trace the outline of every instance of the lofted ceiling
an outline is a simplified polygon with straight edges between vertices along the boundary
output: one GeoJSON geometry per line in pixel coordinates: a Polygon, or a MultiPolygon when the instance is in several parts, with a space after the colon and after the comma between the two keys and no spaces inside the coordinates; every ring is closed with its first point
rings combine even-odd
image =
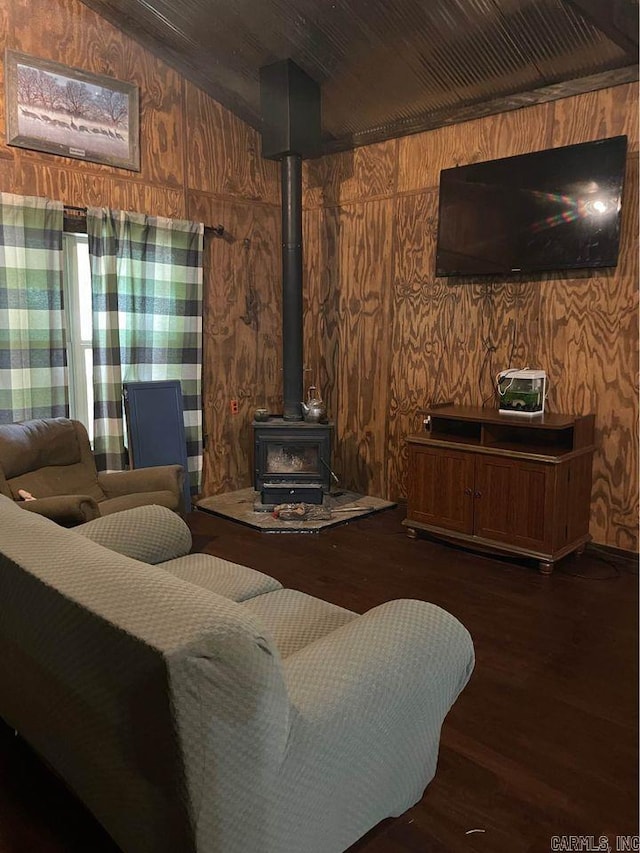
{"type": "Polygon", "coordinates": [[[260,130],[259,68],[287,58],[299,65],[321,87],[323,151],[336,151],[523,106],[638,79],[638,0],[223,0],[84,0],[85,4],[137,40],[250,125],[260,130]]]}

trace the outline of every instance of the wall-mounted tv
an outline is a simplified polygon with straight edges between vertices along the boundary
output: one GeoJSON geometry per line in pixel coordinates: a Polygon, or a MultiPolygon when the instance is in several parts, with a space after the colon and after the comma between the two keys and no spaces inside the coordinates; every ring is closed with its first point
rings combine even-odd
{"type": "Polygon", "coordinates": [[[618,258],[621,202],[626,158],[627,136],[619,136],[600,140],[442,170],[440,176],[439,214],[436,265],[436,276],[482,275],[615,266],[618,258]]]}

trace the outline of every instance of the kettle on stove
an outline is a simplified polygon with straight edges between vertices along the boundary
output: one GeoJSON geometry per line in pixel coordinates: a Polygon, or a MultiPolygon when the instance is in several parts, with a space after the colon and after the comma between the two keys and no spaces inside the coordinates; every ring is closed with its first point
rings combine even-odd
{"type": "Polygon", "coordinates": [[[327,419],[327,411],[326,406],[318,394],[316,386],[310,386],[308,392],[306,404],[304,401],[301,403],[303,418],[305,422],[314,423],[324,423],[327,419]]]}

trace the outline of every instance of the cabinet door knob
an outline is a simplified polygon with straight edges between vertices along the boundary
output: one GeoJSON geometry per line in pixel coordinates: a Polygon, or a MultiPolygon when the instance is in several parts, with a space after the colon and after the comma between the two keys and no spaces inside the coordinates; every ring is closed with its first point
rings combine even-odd
{"type": "Polygon", "coordinates": [[[474,494],[474,498],[480,498],[482,495],[483,494],[479,491],[475,491],[474,494]]]}
{"type": "Polygon", "coordinates": [[[464,490],[464,494],[469,496],[472,495],[472,489],[468,487],[467,486],[464,490]]]}

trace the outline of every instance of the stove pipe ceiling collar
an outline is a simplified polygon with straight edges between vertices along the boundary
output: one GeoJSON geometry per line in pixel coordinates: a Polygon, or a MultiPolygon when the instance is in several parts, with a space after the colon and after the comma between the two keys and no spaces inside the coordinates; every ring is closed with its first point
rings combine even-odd
{"type": "Polygon", "coordinates": [[[267,159],[282,160],[286,155],[295,154],[304,159],[319,157],[321,152],[321,124],[320,89],[317,83],[292,61],[287,59],[263,67],[259,70],[262,123],[262,156],[267,159]]]}

